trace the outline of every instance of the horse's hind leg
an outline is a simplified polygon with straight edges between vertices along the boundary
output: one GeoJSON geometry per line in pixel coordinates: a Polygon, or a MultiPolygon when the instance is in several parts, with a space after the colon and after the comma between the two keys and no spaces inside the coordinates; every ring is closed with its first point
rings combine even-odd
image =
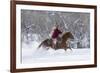
{"type": "Polygon", "coordinates": [[[46,50],[49,50],[49,47],[46,47],[46,50]]]}

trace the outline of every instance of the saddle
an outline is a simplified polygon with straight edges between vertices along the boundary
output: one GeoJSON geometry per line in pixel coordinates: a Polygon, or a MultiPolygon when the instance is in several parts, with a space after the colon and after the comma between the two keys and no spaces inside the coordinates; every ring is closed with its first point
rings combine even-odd
{"type": "Polygon", "coordinates": [[[58,37],[57,40],[58,43],[61,43],[62,39],[61,37],[58,37]]]}

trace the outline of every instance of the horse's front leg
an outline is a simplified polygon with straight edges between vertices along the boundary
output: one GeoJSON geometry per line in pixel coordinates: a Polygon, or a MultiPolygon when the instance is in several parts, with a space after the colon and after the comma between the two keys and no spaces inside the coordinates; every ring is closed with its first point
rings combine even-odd
{"type": "Polygon", "coordinates": [[[67,51],[67,48],[64,48],[65,51],[67,51]]]}
{"type": "Polygon", "coordinates": [[[66,52],[69,48],[72,52],[72,48],[66,44],[64,49],[66,52]]]}
{"type": "Polygon", "coordinates": [[[72,48],[70,47],[67,48],[70,49],[72,52],[72,48]]]}
{"type": "Polygon", "coordinates": [[[68,44],[64,43],[61,45],[61,49],[62,47],[66,52],[68,48],[67,49],[67,45],[68,44]]]}
{"type": "Polygon", "coordinates": [[[66,51],[69,49],[72,51],[73,50],[69,47],[63,49],[66,51]]]}

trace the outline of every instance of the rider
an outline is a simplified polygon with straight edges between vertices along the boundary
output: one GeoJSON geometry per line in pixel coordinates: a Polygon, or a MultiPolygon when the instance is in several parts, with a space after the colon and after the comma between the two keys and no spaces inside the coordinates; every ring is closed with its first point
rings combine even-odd
{"type": "Polygon", "coordinates": [[[59,25],[54,25],[54,27],[52,29],[51,33],[51,37],[53,41],[53,47],[55,47],[57,41],[57,37],[58,38],[60,34],[62,34],[61,30],[59,29],[59,25]]]}

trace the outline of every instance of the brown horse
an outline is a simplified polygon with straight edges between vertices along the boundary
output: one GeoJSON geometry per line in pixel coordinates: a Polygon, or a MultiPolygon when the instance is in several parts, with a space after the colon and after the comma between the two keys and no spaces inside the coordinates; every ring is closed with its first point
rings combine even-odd
{"type": "Polygon", "coordinates": [[[71,50],[73,50],[69,47],[68,46],[68,42],[67,44],[68,39],[74,39],[74,38],[71,32],[66,32],[65,35],[64,33],[62,37],[57,39],[57,43],[56,43],[55,47],[53,47],[53,43],[52,39],[47,39],[42,42],[39,46],[38,48],[42,47],[41,46],[47,49],[48,51],[49,47],[50,47],[56,50],[59,49],[64,49],[65,51],[69,48],[71,50]]]}

